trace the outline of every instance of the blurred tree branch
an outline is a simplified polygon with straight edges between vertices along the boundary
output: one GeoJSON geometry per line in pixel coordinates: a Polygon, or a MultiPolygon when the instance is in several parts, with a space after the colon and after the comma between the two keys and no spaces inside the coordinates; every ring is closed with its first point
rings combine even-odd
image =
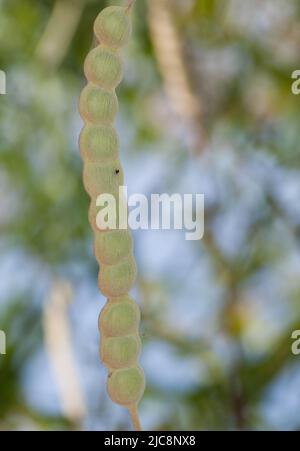
{"type": "Polygon", "coordinates": [[[38,44],[36,51],[36,58],[52,69],[56,69],[62,62],[66,54],[75,33],[85,6],[85,0],[56,0],[52,13],[45,30],[38,44]]]}
{"type": "Polygon", "coordinates": [[[148,18],[150,31],[155,53],[164,84],[165,89],[176,113],[183,119],[190,128],[191,134],[193,138],[193,151],[197,153],[201,152],[205,146],[205,135],[203,127],[203,113],[200,99],[193,93],[190,78],[186,64],[181,40],[174,21],[170,0],[148,0],[148,18]]]}
{"type": "Polygon", "coordinates": [[[68,320],[68,307],[72,294],[70,285],[66,282],[61,280],[54,283],[45,306],[43,321],[45,340],[45,345],[54,369],[62,403],[62,407],[65,415],[70,421],[80,426],[86,414],[86,407],[83,393],[77,372],[71,344],[71,333],[68,320]]]}

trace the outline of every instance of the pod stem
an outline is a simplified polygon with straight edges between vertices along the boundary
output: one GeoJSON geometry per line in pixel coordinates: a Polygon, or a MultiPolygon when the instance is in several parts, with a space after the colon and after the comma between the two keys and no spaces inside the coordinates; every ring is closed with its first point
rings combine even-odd
{"type": "Polygon", "coordinates": [[[133,7],[136,0],[128,0],[127,11],[129,12],[132,8],[133,7]]]}
{"type": "Polygon", "coordinates": [[[131,407],[130,406],[129,410],[131,417],[131,418],[135,431],[140,431],[142,430],[140,421],[138,413],[137,406],[135,405],[131,407]]]}

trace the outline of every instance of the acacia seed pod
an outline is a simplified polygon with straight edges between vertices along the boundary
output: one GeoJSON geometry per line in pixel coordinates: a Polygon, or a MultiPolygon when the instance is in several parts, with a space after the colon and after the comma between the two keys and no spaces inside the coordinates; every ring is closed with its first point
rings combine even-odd
{"type": "Polygon", "coordinates": [[[128,258],[117,264],[109,266],[105,265],[100,265],[99,280],[99,287],[103,294],[107,297],[112,297],[123,296],[129,293],[135,282],[137,270],[136,263],[134,258],[131,254],[128,258]]]}
{"type": "Polygon", "coordinates": [[[131,23],[129,14],[127,8],[118,6],[112,6],[106,8],[100,13],[96,19],[94,26],[94,32],[99,42],[105,45],[110,48],[120,48],[127,44],[131,33],[131,23]]]}
{"type": "Polygon", "coordinates": [[[88,80],[102,88],[109,90],[115,89],[121,81],[123,73],[123,69],[122,62],[117,52],[101,46],[98,46],[91,51],[88,55],[85,61],[84,68],[85,75],[88,80]]]}
{"type": "Polygon", "coordinates": [[[114,161],[99,164],[95,163],[90,163],[88,162],[84,164],[83,174],[83,178],[85,189],[89,193],[91,197],[96,197],[100,195],[105,193],[109,194],[118,195],[119,187],[124,184],[124,177],[123,170],[118,159],[114,161]]]}
{"type": "Polygon", "coordinates": [[[95,238],[95,246],[94,244],[95,255],[98,262],[107,265],[113,265],[120,262],[129,256],[133,251],[133,241],[130,232],[127,230],[113,230],[111,231],[107,231],[107,233],[96,233],[95,238]]]}
{"type": "Polygon", "coordinates": [[[101,208],[96,205],[96,197],[92,197],[89,208],[88,212],[88,216],[89,222],[94,231],[99,231],[96,222],[97,215],[101,208]]]}
{"type": "Polygon", "coordinates": [[[99,317],[99,330],[104,337],[114,337],[123,336],[134,333],[137,333],[139,327],[140,317],[140,310],[137,304],[132,299],[127,296],[120,298],[113,298],[113,300],[108,302],[102,311],[99,317]]]}
{"type": "Polygon", "coordinates": [[[118,136],[115,129],[108,125],[102,125],[86,124],[82,130],[80,137],[80,146],[82,159],[86,162],[101,163],[118,159],[119,149],[119,143],[118,136]]]}
{"type": "Polygon", "coordinates": [[[133,1],[129,1],[127,8],[117,7],[106,8],[97,18],[94,27],[95,33],[101,45],[91,51],[86,59],[84,69],[88,84],[82,92],[79,103],[80,113],[85,123],[80,139],[81,154],[84,162],[83,176],[85,188],[91,198],[89,220],[95,232],[95,253],[100,266],[98,281],[101,291],[109,299],[99,318],[99,328],[101,335],[101,357],[110,372],[108,384],[108,391],[113,401],[129,408],[135,430],[141,430],[137,409],[137,405],[144,391],[145,385],[144,375],[137,363],[141,345],[139,334],[140,310],[128,294],[134,283],[136,275],[136,264],[133,254],[133,244],[131,236],[126,227],[127,220],[119,221],[120,211],[125,212],[127,219],[126,198],[119,189],[124,183],[124,178],[118,155],[119,145],[117,136],[112,124],[116,117],[119,104],[114,90],[121,80],[123,70],[122,63],[117,50],[123,46],[129,38],[131,27],[129,15],[133,1]],[[99,194],[112,194],[114,198],[99,199],[101,206],[96,205],[99,194]]]}
{"type": "Polygon", "coordinates": [[[114,91],[108,91],[97,86],[89,82],[83,90],[80,97],[79,105],[79,109],[81,117],[85,120],[92,123],[109,124],[113,123],[116,117],[118,110],[118,102],[117,97],[114,91]]]}
{"type": "Polygon", "coordinates": [[[131,406],[138,404],[144,392],[145,386],[145,379],[144,374],[142,370],[139,366],[135,366],[127,369],[122,369],[114,371],[110,376],[108,380],[108,392],[112,400],[117,403],[121,405],[126,407],[131,406]]]}
{"type": "Polygon", "coordinates": [[[139,356],[141,347],[141,342],[139,337],[136,333],[136,335],[125,336],[121,337],[115,337],[102,339],[101,348],[101,358],[105,365],[110,369],[115,369],[126,368],[130,367],[135,364],[139,356]]]}

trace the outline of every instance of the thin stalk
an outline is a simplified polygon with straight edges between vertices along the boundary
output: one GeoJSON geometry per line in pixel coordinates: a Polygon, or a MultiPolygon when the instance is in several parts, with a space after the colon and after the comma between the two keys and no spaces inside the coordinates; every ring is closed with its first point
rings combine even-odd
{"type": "Polygon", "coordinates": [[[128,0],[128,3],[127,10],[130,11],[134,5],[134,4],[136,0],[128,0]]]}
{"type": "Polygon", "coordinates": [[[129,408],[129,413],[130,411],[131,418],[134,428],[136,431],[140,431],[142,430],[140,421],[138,413],[137,406],[133,406],[129,408]]]}

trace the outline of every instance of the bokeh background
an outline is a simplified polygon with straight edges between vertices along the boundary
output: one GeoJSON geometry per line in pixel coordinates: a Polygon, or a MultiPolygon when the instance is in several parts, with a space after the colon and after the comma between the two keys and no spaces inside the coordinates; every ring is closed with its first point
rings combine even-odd
{"type": "MultiPolygon", "coordinates": [[[[117,124],[122,143],[122,156],[129,193],[205,193],[205,238],[194,242],[185,241],[183,231],[139,231],[134,233],[139,275],[133,294],[142,308],[143,353],[141,360],[147,376],[147,389],[139,411],[146,430],[296,430],[300,428],[300,359],[291,353],[291,332],[300,328],[300,182],[299,135],[300,96],[291,95],[291,73],[300,67],[300,4],[298,0],[137,0],[134,15],[134,32],[129,47],[124,50],[125,78],[118,90],[120,109],[117,124]]],[[[89,200],[82,186],[82,166],[77,143],[82,123],[77,110],[79,93],[84,86],[83,60],[93,45],[92,23],[101,9],[111,2],[96,0],[0,0],[0,68],[7,73],[7,96],[0,96],[0,328],[7,334],[7,354],[0,357],[0,430],[127,430],[131,428],[128,412],[110,402],[105,388],[107,374],[98,357],[98,314],[106,301],[97,289],[97,268],[92,249],[92,234],[87,218],[89,200]]]]}

